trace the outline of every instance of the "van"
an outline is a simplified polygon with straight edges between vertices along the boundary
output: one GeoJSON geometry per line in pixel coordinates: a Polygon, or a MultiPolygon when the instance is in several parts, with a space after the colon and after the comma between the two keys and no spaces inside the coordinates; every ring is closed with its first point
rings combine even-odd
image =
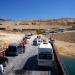
{"type": "Polygon", "coordinates": [[[21,45],[13,43],[14,44],[9,45],[7,50],[7,54],[10,55],[17,55],[23,53],[23,47],[21,45]]]}
{"type": "Polygon", "coordinates": [[[38,63],[38,67],[39,66],[51,67],[55,64],[53,64],[54,62],[54,58],[53,49],[50,43],[42,43],[39,45],[37,58],[38,63]]]}

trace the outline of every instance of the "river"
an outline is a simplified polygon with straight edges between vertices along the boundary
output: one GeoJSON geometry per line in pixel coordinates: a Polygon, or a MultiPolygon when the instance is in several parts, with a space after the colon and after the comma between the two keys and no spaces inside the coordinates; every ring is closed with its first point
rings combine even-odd
{"type": "Polygon", "coordinates": [[[61,56],[61,60],[62,59],[64,64],[68,71],[70,75],[75,75],[75,57],[63,56],[61,56]]]}

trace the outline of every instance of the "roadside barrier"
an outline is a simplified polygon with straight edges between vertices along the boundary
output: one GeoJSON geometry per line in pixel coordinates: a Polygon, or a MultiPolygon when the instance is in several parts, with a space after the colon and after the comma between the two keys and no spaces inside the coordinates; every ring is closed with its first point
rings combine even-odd
{"type": "Polygon", "coordinates": [[[54,54],[56,63],[58,67],[59,75],[69,75],[69,73],[64,65],[60,59],[60,57],[56,47],[54,43],[55,42],[51,42],[52,46],[54,50],[54,54]]]}

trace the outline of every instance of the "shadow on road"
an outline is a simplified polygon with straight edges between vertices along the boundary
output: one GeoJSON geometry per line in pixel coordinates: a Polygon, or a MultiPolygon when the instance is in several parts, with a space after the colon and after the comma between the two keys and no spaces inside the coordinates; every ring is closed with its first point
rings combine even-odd
{"type": "MultiPolygon", "coordinates": [[[[34,56],[30,57],[24,65],[22,69],[21,70],[17,70],[15,71],[15,75],[20,74],[20,75],[25,74],[26,75],[27,72],[27,74],[28,75],[28,73],[30,73],[32,71],[50,71],[52,69],[48,67],[42,67],[38,66],[37,61],[37,55],[34,56]]],[[[30,75],[31,74],[29,74],[29,75],[30,75]]]]}
{"type": "Polygon", "coordinates": [[[42,67],[38,66],[37,59],[37,55],[30,57],[25,64],[22,69],[25,70],[26,70],[38,71],[41,70],[39,71],[43,71],[46,70],[44,71],[48,70],[47,71],[51,69],[47,67],[42,67]]]}

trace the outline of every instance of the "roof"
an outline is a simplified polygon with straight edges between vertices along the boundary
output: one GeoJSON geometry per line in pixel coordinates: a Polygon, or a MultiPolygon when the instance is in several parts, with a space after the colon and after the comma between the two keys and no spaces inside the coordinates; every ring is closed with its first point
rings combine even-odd
{"type": "Polygon", "coordinates": [[[52,48],[51,44],[49,43],[44,43],[46,44],[42,43],[41,43],[39,47],[40,48],[52,48]]]}
{"type": "Polygon", "coordinates": [[[20,45],[16,43],[13,43],[8,46],[16,46],[16,47],[20,45]]]}

